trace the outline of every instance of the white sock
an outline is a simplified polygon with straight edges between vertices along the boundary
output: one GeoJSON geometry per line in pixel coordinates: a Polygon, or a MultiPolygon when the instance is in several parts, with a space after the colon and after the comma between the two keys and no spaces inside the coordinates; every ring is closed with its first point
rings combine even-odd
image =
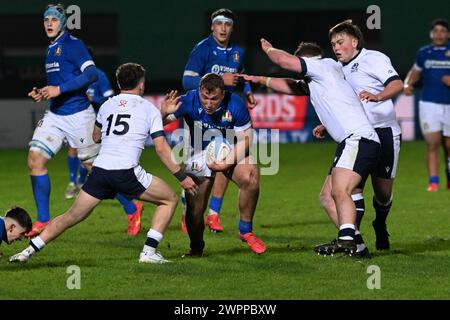
{"type": "Polygon", "coordinates": [[[33,248],[35,251],[39,251],[43,249],[44,248],[46,244],[45,243],[40,237],[41,236],[38,236],[30,240],[30,244],[33,248]]]}
{"type": "Polygon", "coordinates": [[[211,209],[210,208],[208,215],[217,215],[219,214],[215,211],[211,209]]]}

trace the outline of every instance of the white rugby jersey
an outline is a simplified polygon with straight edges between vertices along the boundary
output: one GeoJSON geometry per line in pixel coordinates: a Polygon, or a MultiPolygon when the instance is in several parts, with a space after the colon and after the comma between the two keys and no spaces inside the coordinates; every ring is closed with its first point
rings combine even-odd
{"type": "Polygon", "coordinates": [[[149,135],[153,138],[164,135],[162,119],[159,109],[155,107],[152,103],[137,95],[122,93],[107,100],[100,108],[97,116],[96,125],[101,128],[102,138],[99,154],[92,165],[94,166],[109,170],[114,170],[129,169],[138,165],[140,156],[144,148],[145,142],[149,135]]]}
{"type": "Polygon", "coordinates": [[[302,75],[310,76],[311,80],[308,84],[310,91],[310,98],[312,103],[321,122],[326,128],[328,132],[335,141],[339,143],[352,134],[358,135],[379,142],[378,137],[375,133],[374,128],[369,122],[359,99],[349,84],[345,80],[341,65],[332,59],[326,58],[322,59],[301,57],[300,59],[302,70],[302,75]]]}
{"type": "MultiPolygon", "coordinates": [[[[346,79],[350,84],[357,95],[364,90],[375,95],[381,92],[390,81],[401,79],[393,67],[389,58],[384,54],[378,51],[363,49],[352,60],[344,64],[342,68],[346,79]]],[[[363,102],[362,104],[370,122],[375,128],[391,127],[395,136],[401,134],[401,130],[396,118],[393,101],[389,99],[381,102],[363,102]]]]}

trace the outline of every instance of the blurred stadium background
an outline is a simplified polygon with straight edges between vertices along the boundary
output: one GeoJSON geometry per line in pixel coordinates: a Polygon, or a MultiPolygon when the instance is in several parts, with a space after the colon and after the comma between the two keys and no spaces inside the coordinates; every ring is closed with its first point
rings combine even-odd
{"type": "MultiPolygon", "coordinates": [[[[267,59],[259,47],[259,40],[262,36],[272,41],[275,46],[293,52],[300,41],[315,41],[322,45],[328,56],[332,56],[327,34],[328,28],[349,17],[360,25],[365,36],[367,48],[380,50],[390,57],[394,66],[403,79],[413,62],[418,48],[429,42],[428,33],[429,24],[432,19],[443,15],[448,5],[443,1],[429,1],[412,4],[408,1],[327,1],[323,0],[307,1],[286,0],[277,2],[263,0],[259,1],[230,0],[225,3],[220,1],[104,1],[79,0],[62,2],[67,6],[75,4],[81,8],[81,29],[70,31],[94,49],[96,65],[104,70],[114,85],[114,70],[121,63],[131,61],[143,64],[148,71],[147,94],[157,102],[159,95],[171,89],[181,89],[181,78],[187,58],[194,45],[210,33],[210,13],[221,6],[231,8],[237,14],[237,22],[231,39],[246,49],[245,66],[249,74],[277,75],[284,74],[267,59]],[[381,8],[381,29],[370,30],[365,26],[370,14],[365,11],[373,3],[381,8]]],[[[0,109],[3,115],[0,120],[0,148],[24,148],[32,134],[35,124],[45,110],[45,102],[37,106],[25,97],[34,85],[45,85],[45,50],[48,44],[42,25],[42,12],[48,1],[34,0],[4,1],[0,8],[0,109]]],[[[281,142],[303,142],[312,139],[310,130],[318,122],[313,109],[308,107],[305,99],[266,96],[267,90],[254,85],[254,91],[263,95],[258,96],[261,105],[252,113],[256,127],[281,128],[281,142]]],[[[402,124],[404,140],[421,139],[415,116],[417,99],[400,96],[397,100],[397,113],[402,124]]]]}

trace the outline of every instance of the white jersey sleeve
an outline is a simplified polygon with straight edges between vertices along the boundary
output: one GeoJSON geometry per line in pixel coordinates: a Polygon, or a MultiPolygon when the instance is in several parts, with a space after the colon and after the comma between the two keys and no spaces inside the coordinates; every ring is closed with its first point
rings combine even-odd
{"type": "Polygon", "coordinates": [[[369,58],[372,66],[377,66],[372,68],[368,69],[368,73],[373,77],[379,80],[385,86],[388,84],[391,78],[397,78],[399,77],[390,60],[387,56],[380,52],[373,52],[369,58]]]}
{"type": "Polygon", "coordinates": [[[164,136],[164,132],[162,118],[160,111],[152,103],[150,107],[149,118],[150,128],[149,133],[153,139],[159,136],[164,136]]]}
{"type": "Polygon", "coordinates": [[[323,78],[324,74],[325,73],[326,73],[325,67],[321,60],[316,58],[312,58],[302,57],[301,59],[300,57],[301,69],[302,69],[301,76],[310,76],[310,77],[318,79],[318,80],[323,78]]]}

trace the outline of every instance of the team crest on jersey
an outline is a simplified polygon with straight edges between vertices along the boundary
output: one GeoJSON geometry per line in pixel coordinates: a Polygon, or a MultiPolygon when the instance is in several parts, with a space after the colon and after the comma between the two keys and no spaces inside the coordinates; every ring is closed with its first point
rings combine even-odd
{"type": "Polygon", "coordinates": [[[120,100],[119,105],[121,107],[125,107],[127,102],[126,100],[120,100]]]}
{"type": "Polygon", "coordinates": [[[230,111],[226,111],[223,115],[222,117],[222,121],[224,121],[231,122],[232,120],[232,115],[230,111]]]}
{"type": "Polygon", "coordinates": [[[238,52],[236,50],[233,54],[233,61],[235,62],[239,62],[240,58],[240,56],[238,52]]]}
{"type": "Polygon", "coordinates": [[[60,45],[56,48],[55,53],[54,55],[56,56],[60,56],[62,52],[62,46],[60,45]]]}
{"type": "Polygon", "coordinates": [[[200,167],[199,163],[194,161],[193,163],[192,161],[191,167],[191,171],[200,171],[200,167]]]}
{"type": "Polygon", "coordinates": [[[359,63],[354,63],[352,67],[351,68],[351,72],[357,72],[358,70],[359,63]]]}

